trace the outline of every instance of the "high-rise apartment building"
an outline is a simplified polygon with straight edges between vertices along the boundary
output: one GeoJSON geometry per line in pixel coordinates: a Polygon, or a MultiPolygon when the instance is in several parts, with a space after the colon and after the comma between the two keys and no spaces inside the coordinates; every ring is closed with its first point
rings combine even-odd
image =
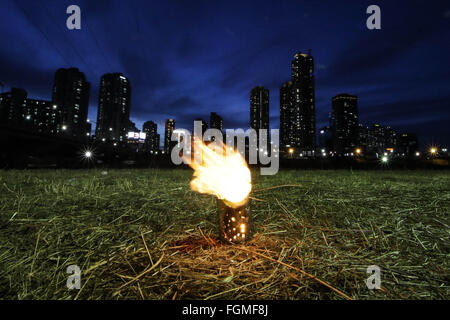
{"type": "Polygon", "coordinates": [[[358,145],[358,132],[359,128],[358,115],[358,100],[357,96],[346,94],[339,94],[332,98],[332,118],[333,148],[337,155],[351,154],[358,145]]]}
{"type": "Polygon", "coordinates": [[[157,124],[152,121],[148,121],[143,124],[143,131],[146,135],[145,143],[146,147],[146,151],[158,151],[159,149],[159,140],[157,130],[157,124]]]}
{"type": "Polygon", "coordinates": [[[25,110],[26,106],[27,93],[24,89],[16,88],[12,88],[11,91],[0,94],[0,123],[11,126],[15,126],[20,127],[23,122],[23,114],[25,110]]]}
{"type": "Polygon", "coordinates": [[[310,50],[307,54],[299,52],[294,55],[294,59],[291,63],[291,73],[293,102],[293,111],[295,115],[293,118],[298,122],[294,124],[299,127],[299,143],[300,151],[307,155],[314,155],[316,144],[316,127],[315,104],[314,62],[310,50]]]}
{"type": "Polygon", "coordinates": [[[292,86],[292,80],[284,83],[280,89],[280,146],[283,148],[300,147],[300,134],[299,136],[300,128],[300,114],[298,109],[294,110],[292,86]]]}
{"type": "Polygon", "coordinates": [[[314,68],[314,60],[310,52],[307,54],[299,52],[294,55],[294,59],[291,63],[291,81],[285,82],[280,89],[280,135],[282,147],[290,147],[305,155],[314,155],[316,144],[316,128],[315,105],[314,68]]]}
{"type": "Polygon", "coordinates": [[[223,130],[223,121],[222,117],[215,112],[211,112],[210,115],[210,128],[215,129],[217,129],[222,132],[223,130]]]}
{"type": "Polygon", "coordinates": [[[100,85],[96,131],[96,139],[102,141],[126,142],[127,135],[130,125],[131,88],[130,81],[120,73],[109,73],[102,76],[100,85]]]}
{"type": "Polygon", "coordinates": [[[164,145],[164,152],[167,154],[169,154],[172,148],[176,143],[176,141],[174,142],[171,141],[172,134],[175,129],[175,120],[173,119],[168,119],[165,124],[165,128],[164,145]]]}
{"type": "Polygon", "coordinates": [[[261,86],[257,86],[252,89],[250,93],[250,127],[254,129],[258,132],[259,129],[269,129],[269,90],[261,86]]]}
{"type": "Polygon", "coordinates": [[[90,83],[86,81],[85,75],[76,68],[71,68],[67,69],[61,68],[56,71],[54,78],[54,83],[52,97],[52,107],[56,105],[56,110],[59,110],[60,114],[59,125],[62,134],[69,137],[77,139],[84,139],[86,136],[86,127],[88,111],[90,88],[90,83]]]}
{"type": "Polygon", "coordinates": [[[6,125],[19,129],[23,129],[31,132],[55,135],[59,132],[60,126],[60,110],[58,110],[57,106],[52,104],[51,101],[27,98],[27,93],[24,89],[12,88],[10,92],[0,94],[0,123],[6,125]]]}

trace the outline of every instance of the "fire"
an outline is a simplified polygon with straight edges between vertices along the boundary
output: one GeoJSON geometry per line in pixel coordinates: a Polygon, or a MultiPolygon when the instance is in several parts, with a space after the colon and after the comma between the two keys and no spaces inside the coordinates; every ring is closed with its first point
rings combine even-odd
{"type": "Polygon", "coordinates": [[[201,142],[195,143],[195,152],[199,151],[202,155],[202,161],[193,161],[189,164],[194,170],[194,177],[190,184],[192,190],[202,193],[213,195],[222,200],[225,200],[230,206],[237,207],[246,203],[249,194],[251,190],[251,174],[245,160],[240,153],[230,148],[226,149],[223,145],[221,147],[213,143],[208,146],[201,142]]]}

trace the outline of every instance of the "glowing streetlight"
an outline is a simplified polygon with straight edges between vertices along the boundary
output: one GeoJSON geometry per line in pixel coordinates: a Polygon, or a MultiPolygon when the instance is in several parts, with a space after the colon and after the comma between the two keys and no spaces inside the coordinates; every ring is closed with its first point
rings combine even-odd
{"type": "Polygon", "coordinates": [[[289,148],[288,151],[290,155],[290,159],[293,159],[294,149],[295,148],[289,148]]]}
{"type": "Polygon", "coordinates": [[[355,150],[356,154],[359,154],[357,155],[361,154],[361,150],[362,149],[358,148],[355,150]]]}
{"type": "Polygon", "coordinates": [[[95,158],[94,149],[91,148],[87,146],[82,150],[80,150],[80,157],[84,164],[89,164],[89,165],[94,162],[95,158]]]}
{"type": "Polygon", "coordinates": [[[435,147],[431,147],[430,149],[430,153],[433,154],[433,155],[437,153],[437,148],[435,147]]]}
{"type": "Polygon", "coordinates": [[[387,156],[383,156],[381,159],[382,162],[384,163],[388,163],[389,159],[387,156]]]}
{"type": "Polygon", "coordinates": [[[67,128],[67,126],[65,125],[64,126],[63,124],[62,129],[64,132],[67,128]]]}
{"type": "Polygon", "coordinates": [[[416,152],[415,154],[418,158],[420,156],[420,152],[416,152]]]}

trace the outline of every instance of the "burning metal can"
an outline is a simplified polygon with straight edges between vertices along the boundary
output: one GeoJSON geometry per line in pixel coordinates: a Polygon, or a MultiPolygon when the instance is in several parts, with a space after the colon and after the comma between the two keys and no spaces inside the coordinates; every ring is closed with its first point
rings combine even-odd
{"type": "Polygon", "coordinates": [[[241,243],[250,239],[251,238],[250,209],[250,201],[248,200],[243,204],[235,207],[230,203],[225,200],[218,199],[219,217],[219,232],[221,240],[230,243],[241,243]]]}

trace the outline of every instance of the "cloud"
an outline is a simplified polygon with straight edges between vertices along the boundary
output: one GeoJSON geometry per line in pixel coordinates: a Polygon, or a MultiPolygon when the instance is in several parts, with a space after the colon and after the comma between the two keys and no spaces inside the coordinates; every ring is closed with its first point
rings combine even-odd
{"type": "Polygon", "coordinates": [[[156,88],[165,87],[173,84],[174,81],[169,71],[165,66],[165,62],[160,55],[152,55],[147,57],[143,57],[139,54],[127,51],[124,51],[119,54],[119,59],[125,76],[129,77],[133,88],[140,87],[144,87],[149,90],[153,90],[156,88]]]}
{"type": "Polygon", "coordinates": [[[12,87],[24,88],[28,93],[30,97],[51,100],[51,93],[54,75],[54,70],[41,70],[38,65],[34,65],[26,63],[18,63],[17,59],[6,57],[0,53],[0,68],[1,72],[0,77],[0,81],[5,81],[5,89],[9,89],[12,87]],[[24,84],[24,79],[28,80],[24,84]]]}
{"type": "Polygon", "coordinates": [[[89,117],[95,119],[100,75],[109,72],[121,72],[130,79],[132,87],[131,117],[139,124],[150,119],[162,125],[167,117],[175,117],[178,125],[192,126],[192,120],[197,117],[208,119],[210,110],[223,115],[225,127],[249,127],[249,92],[256,84],[269,87],[271,127],[279,127],[279,87],[290,78],[290,62],[295,51],[312,48],[316,64],[316,106],[318,126],[328,121],[328,113],[331,109],[331,97],[340,92],[356,93],[360,98],[360,114],[364,122],[373,119],[380,122],[395,123],[414,130],[422,125],[430,130],[422,133],[429,137],[431,132],[448,133],[447,125],[438,116],[447,120],[450,108],[439,101],[446,101],[450,78],[449,52],[444,39],[449,37],[448,20],[448,4],[431,2],[425,7],[416,1],[402,7],[386,1],[382,7],[382,31],[370,32],[365,27],[365,6],[361,5],[344,6],[330,2],[323,4],[296,1],[279,3],[262,1],[256,5],[239,1],[216,2],[204,1],[175,1],[165,2],[97,0],[93,1],[77,1],[82,9],[82,30],[73,32],[65,29],[65,8],[72,3],[68,0],[54,1],[45,0],[35,3],[19,1],[0,1],[0,33],[4,44],[0,48],[0,78],[9,86],[24,87],[33,97],[50,99],[54,72],[61,67],[78,67],[92,84],[89,117]]]}
{"type": "Polygon", "coordinates": [[[441,136],[440,138],[446,140],[450,135],[450,127],[447,125],[450,120],[450,116],[448,112],[450,105],[450,96],[439,98],[426,98],[414,100],[395,101],[390,103],[371,105],[361,108],[359,112],[360,118],[360,122],[366,124],[372,124],[376,122],[386,125],[390,125],[400,131],[416,132],[426,141],[431,139],[431,137],[439,132],[441,136]]]}

